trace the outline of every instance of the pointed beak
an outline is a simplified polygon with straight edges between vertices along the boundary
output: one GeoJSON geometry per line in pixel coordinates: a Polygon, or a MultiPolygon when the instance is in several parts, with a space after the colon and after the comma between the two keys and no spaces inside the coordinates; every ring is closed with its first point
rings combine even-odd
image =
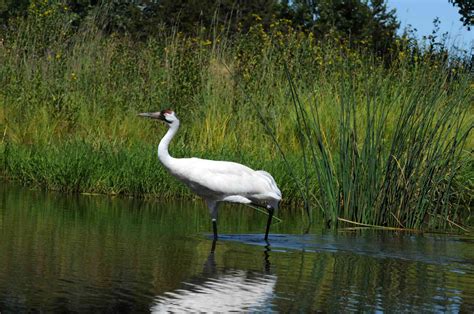
{"type": "Polygon", "coordinates": [[[144,113],[139,113],[138,116],[147,118],[156,119],[160,119],[161,117],[161,116],[160,112],[146,112],[144,113]]]}

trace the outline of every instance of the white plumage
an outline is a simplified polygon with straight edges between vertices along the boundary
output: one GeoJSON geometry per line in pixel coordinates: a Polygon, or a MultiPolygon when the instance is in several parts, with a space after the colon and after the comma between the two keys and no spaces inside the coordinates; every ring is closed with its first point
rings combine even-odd
{"type": "Polygon", "coordinates": [[[216,225],[218,204],[223,201],[236,203],[251,204],[268,208],[269,216],[265,238],[267,239],[273,211],[277,209],[281,198],[281,193],[273,177],[267,172],[260,170],[256,171],[246,166],[234,162],[209,160],[197,158],[173,158],[168,151],[169,144],[179,128],[179,120],[172,110],[164,110],[160,112],[141,113],[140,116],[164,121],[169,126],[169,130],[162,139],[158,147],[158,156],[160,161],[171,174],[190,188],[193,192],[202,197],[206,202],[212,218],[215,238],[217,238],[217,229],[216,225]]]}
{"type": "Polygon", "coordinates": [[[154,303],[150,308],[150,312],[155,313],[213,313],[242,312],[268,312],[271,307],[271,301],[274,297],[274,291],[277,280],[276,276],[272,275],[250,274],[244,271],[236,270],[218,276],[215,278],[210,278],[199,284],[187,283],[185,287],[155,298],[154,303]]]}

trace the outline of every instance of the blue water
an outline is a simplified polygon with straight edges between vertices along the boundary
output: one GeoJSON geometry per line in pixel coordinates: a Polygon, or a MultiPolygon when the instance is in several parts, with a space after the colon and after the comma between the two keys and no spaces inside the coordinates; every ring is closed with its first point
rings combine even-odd
{"type": "Polygon", "coordinates": [[[474,312],[474,238],[470,236],[366,230],[325,231],[316,227],[304,235],[305,225],[299,222],[298,215],[283,208],[279,215],[284,221],[273,225],[268,243],[262,240],[266,217],[245,207],[227,205],[220,213],[218,241],[214,244],[210,235],[211,225],[206,207],[200,202],[169,203],[91,196],[65,195],[28,190],[3,184],[0,188],[0,312],[184,312],[208,311],[269,312],[379,312],[474,312]]]}

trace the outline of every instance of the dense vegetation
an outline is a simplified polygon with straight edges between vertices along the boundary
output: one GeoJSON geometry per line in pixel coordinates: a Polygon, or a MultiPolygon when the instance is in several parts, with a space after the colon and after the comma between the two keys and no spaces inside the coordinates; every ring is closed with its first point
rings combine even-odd
{"type": "Polygon", "coordinates": [[[463,224],[472,206],[474,165],[472,151],[474,144],[472,136],[474,93],[470,53],[449,50],[436,32],[423,44],[416,43],[408,34],[398,37],[391,33],[389,42],[380,47],[371,30],[356,40],[332,29],[322,31],[316,23],[309,28],[296,24],[293,19],[272,17],[267,20],[255,13],[249,15],[252,21],[245,29],[229,31],[229,24],[215,22],[186,33],[162,23],[153,29],[152,35],[143,36],[114,27],[103,19],[103,7],[91,8],[81,16],[62,2],[32,1],[27,5],[28,15],[9,18],[0,43],[0,150],[1,174],[6,178],[61,191],[118,194],[166,198],[191,196],[189,192],[167,174],[157,161],[155,148],[166,127],[136,118],[138,112],[172,107],[182,121],[182,127],[171,147],[173,155],[232,160],[272,172],[282,190],[286,204],[298,204],[303,217],[311,217],[313,211],[322,211],[328,224],[334,226],[341,218],[361,223],[408,228],[446,228],[463,224]]]}

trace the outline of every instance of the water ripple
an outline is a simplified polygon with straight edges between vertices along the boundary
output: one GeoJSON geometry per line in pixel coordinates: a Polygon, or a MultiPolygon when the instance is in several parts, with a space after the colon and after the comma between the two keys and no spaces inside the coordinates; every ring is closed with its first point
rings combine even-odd
{"type": "Polygon", "coordinates": [[[241,311],[266,311],[270,310],[276,282],[276,276],[270,275],[253,274],[246,271],[238,270],[234,270],[219,275],[215,278],[208,279],[197,283],[183,282],[183,288],[168,292],[161,296],[156,297],[153,305],[150,310],[154,313],[171,312],[218,312],[241,311]]]}

